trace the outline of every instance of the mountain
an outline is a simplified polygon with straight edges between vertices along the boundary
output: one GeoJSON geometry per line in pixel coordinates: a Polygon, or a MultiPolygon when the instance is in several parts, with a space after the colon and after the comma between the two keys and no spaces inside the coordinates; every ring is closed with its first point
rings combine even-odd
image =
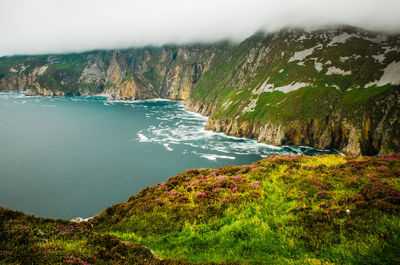
{"type": "Polygon", "coordinates": [[[346,154],[357,155],[368,155],[387,154],[400,151],[400,36],[370,32],[352,27],[333,27],[328,29],[309,31],[298,29],[285,29],[273,34],[259,32],[238,44],[228,42],[156,47],[108,51],[95,51],[79,54],[4,57],[0,59],[0,90],[26,90],[26,95],[85,95],[102,94],[114,99],[135,99],[166,98],[176,100],[186,100],[186,109],[210,116],[205,128],[230,135],[250,138],[273,145],[305,145],[323,149],[336,149],[346,154]]]}
{"type": "Polygon", "coordinates": [[[53,220],[29,216],[0,207],[0,264],[209,264],[394,264],[398,264],[400,260],[400,154],[380,157],[347,157],[336,155],[329,155],[317,157],[295,156],[274,156],[246,166],[232,166],[215,169],[191,169],[152,187],[145,188],[125,202],[113,205],[86,222],[75,223],[64,220],[53,220]]]}
{"type": "Polygon", "coordinates": [[[192,86],[198,80],[202,73],[208,66],[212,52],[211,46],[200,45],[196,46],[151,48],[108,51],[96,51],[79,54],[28,56],[7,57],[0,60],[1,76],[0,89],[5,90],[26,90],[28,95],[62,96],[67,95],[92,95],[101,93],[107,95],[112,99],[139,99],[166,98],[180,100],[185,99],[189,96],[192,86]]]}

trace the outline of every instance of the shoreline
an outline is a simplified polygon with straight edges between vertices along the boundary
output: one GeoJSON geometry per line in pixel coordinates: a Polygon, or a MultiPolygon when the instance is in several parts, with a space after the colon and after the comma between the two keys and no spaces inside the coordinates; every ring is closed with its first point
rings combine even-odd
{"type": "MultiPolygon", "coordinates": [[[[308,148],[316,150],[322,152],[328,151],[340,155],[344,156],[346,155],[339,150],[333,149],[323,149],[310,146],[302,145],[274,145],[261,142],[256,139],[249,138],[244,136],[243,137],[239,137],[227,134],[224,132],[218,132],[210,129],[206,129],[207,123],[210,116],[205,115],[200,112],[195,111],[190,109],[187,104],[189,101],[181,99],[154,98],[144,99],[117,99],[115,100],[110,98],[110,95],[102,93],[98,94],[88,95],[83,95],[59,96],[55,95],[51,96],[41,95],[25,95],[26,91],[8,90],[4,90],[0,92],[3,92],[22,94],[26,97],[39,97],[52,98],[81,97],[85,98],[96,97],[101,97],[106,98],[105,102],[114,103],[122,103],[126,104],[133,103],[137,103],[149,101],[164,101],[179,102],[183,104],[183,110],[201,117],[206,118],[206,123],[203,129],[211,132],[231,139],[246,140],[253,141],[257,144],[263,145],[268,148],[277,150],[283,148],[291,148],[295,147],[304,148],[308,148]]],[[[300,154],[294,154],[297,155],[302,155],[300,154]]]]}

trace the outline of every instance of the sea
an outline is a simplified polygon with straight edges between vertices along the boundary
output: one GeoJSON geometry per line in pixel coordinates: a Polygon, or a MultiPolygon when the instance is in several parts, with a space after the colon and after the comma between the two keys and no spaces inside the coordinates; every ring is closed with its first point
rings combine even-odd
{"type": "Polygon", "coordinates": [[[184,103],[180,101],[158,100],[110,101],[103,96],[83,97],[27,97],[23,93],[11,92],[0,92],[0,206],[38,216],[65,219],[92,217],[113,204],[125,201],[145,187],[155,185],[190,168],[216,168],[224,166],[249,164],[274,154],[309,155],[319,155],[338,152],[334,150],[319,150],[308,147],[290,146],[278,147],[260,143],[249,139],[232,137],[203,129],[208,117],[184,110],[184,103]]]}

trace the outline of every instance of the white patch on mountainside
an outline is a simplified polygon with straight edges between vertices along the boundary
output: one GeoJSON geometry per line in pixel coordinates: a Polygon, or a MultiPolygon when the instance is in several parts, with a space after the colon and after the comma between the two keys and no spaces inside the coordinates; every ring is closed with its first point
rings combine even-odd
{"type": "Polygon", "coordinates": [[[385,59],[386,59],[385,54],[379,54],[377,55],[372,55],[372,56],[377,62],[382,63],[383,63],[385,59]]]}
{"type": "Polygon", "coordinates": [[[306,35],[304,34],[300,36],[297,40],[297,41],[301,41],[309,39],[310,38],[306,35]]]}
{"type": "Polygon", "coordinates": [[[254,98],[251,98],[250,102],[247,106],[243,108],[242,113],[242,114],[246,114],[245,113],[254,111],[255,108],[257,104],[258,98],[258,97],[254,98]]]}
{"type": "MultiPolygon", "coordinates": [[[[297,83],[293,82],[292,84],[284,86],[279,87],[275,87],[274,84],[270,84],[268,83],[269,79],[269,77],[258,89],[254,89],[252,93],[252,94],[259,95],[264,92],[280,91],[286,93],[296,90],[303,87],[310,86],[312,85],[308,83],[300,83],[302,82],[297,83]]],[[[251,109],[246,107],[247,108],[246,112],[249,112],[248,109],[251,109]]],[[[252,108],[251,112],[253,110],[252,108]]]]}
{"type": "Polygon", "coordinates": [[[384,70],[384,73],[380,80],[378,85],[391,84],[396,85],[400,85],[400,62],[393,62],[387,66],[384,70]]]}
{"type": "Polygon", "coordinates": [[[328,47],[330,46],[334,46],[339,43],[345,43],[349,38],[353,37],[357,37],[357,35],[353,34],[349,34],[345,32],[340,35],[336,36],[335,35],[327,45],[328,47]]]}
{"type": "Polygon", "coordinates": [[[47,65],[43,65],[45,66],[37,67],[33,70],[33,74],[36,75],[40,76],[41,75],[48,69],[48,66],[47,65]]]}
{"type": "Polygon", "coordinates": [[[350,57],[348,56],[341,56],[340,58],[339,56],[339,61],[343,63],[350,59],[350,57]]]}
{"type": "Polygon", "coordinates": [[[271,92],[270,90],[274,88],[274,84],[268,84],[268,82],[270,78],[269,76],[266,81],[262,84],[261,85],[257,90],[257,88],[252,91],[252,94],[260,95],[261,93],[266,92],[271,92]]]}
{"type": "Polygon", "coordinates": [[[79,80],[79,81],[83,80],[83,81],[88,83],[95,82],[101,82],[101,80],[105,79],[105,76],[103,71],[101,71],[97,65],[97,63],[94,63],[90,65],[85,67],[83,71],[79,80]]]}
{"type": "Polygon", "coordinates": [[[284,99],[277,103],[275,104],[278,105],[279,105],[285,101],[286,101],[287,98],[284,98],[284,99]]]}
{"type": "Polygon", "coordinates": [[[362,39],[370,41],[378,44],[383,42],[387,40],[387,36],[379,34],[377,35],[373,38],[369,37],[361,37],[362,39]]]}
{"type": "Polygon", "coordinates": [[[355,54],[354,54],[350,56],[343,56],[339,57],[339,60],[342,64],[343,63],[351,59],[352,59],[356,60],[361,58],[361,55],[355,54]]]}
{"type": "Polygon", "coordinates": [[[320,44],[316,46],[302,51],[296,52],[294,54],[289,60],[288,62],[291,62],[299,60],[300,61],[304,60],[305,58],[313,53],[315,49],[320,48],[323,46],[320,44]]]}
{"type": "Polygon", "coordinates": [[[384,72],[380,80],[376,80],[365,85],[365,87],[370,87],[375,85],[378,86],[383,86],[389,84],[396,85],[400,85],[400,62],[393,62],[390,64],[383,70],[384,72]]]}
{"type": "Polygon", "coordinates": [[[319,72],[323,70],[323,65],[324,67],[323,63],[319,62],[317,62],[316,58],[315,60],[315,69],[319,72]]]}
{"type": "Polygon", "coordinates": [[[280,91],[286,93],[297,90],[303,87],[310,86],[312,85],[308,83],[297,83],[293,82],[292,84],[284,86],[274,88],[275,91],[280,91]]]}
{"type": "Polygon", "coordinates": [[[393,51],[400,52],[400,48],[397,46],[393,47],[389,46],[385,46],[381,47],[385,50],[384,53],[386,54],[393,51]]]}
{"type": "Polygon", "coordinates": [[[351,71],[345,71],[339,68],[334,67],[336,66],[332,66],[330,67],[329,67],[326,73],[326,75],[338,74],[341,75],[350,75],[351,73],[351,71]]]}
{"type": "Polygon", "coordinates": [[[231,105],[233,101],[229,100],[227,100],[222,106],[223,110],[225,110],[231,105]]]}
{"type": "Polygon", "coordinates": [[[374,37],[363,36],[362,37],[360,32],[358,32],[358,34],[351,33],[353,34],[347,34],[349,33],[345,32],[340,35],[332,37],[331,41],[327,44],[327,47],[332,46],[334,46],[339,43],[343,44],[344,43],[349,39],[353,37],[358,38],[372,42],[378,44],[383,42],[387,40],[387,36],[378,34],[374,37]]]}

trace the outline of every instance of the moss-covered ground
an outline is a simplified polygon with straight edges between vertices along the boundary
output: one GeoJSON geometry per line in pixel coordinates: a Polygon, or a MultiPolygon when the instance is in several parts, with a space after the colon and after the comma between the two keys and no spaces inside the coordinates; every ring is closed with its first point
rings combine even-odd
{"type": "Polygon", "coordinates": [[[381,157],[362,157],[356,158],[331,155],[317,157],[295,156],[274,156],[246,166],[233,166],[216,169],[195,169],[189,170],[153,187],[148,187],[125,202],[112,206],[89,221],[77,224],[68,221],[37,218],[2,208],[0,212],[1,241],[0,246],[0,264],[179,264],[202,263],[279,264],[399,264],[400,257],[400,154],[381,157]],[[153,255],[149,248],[158,255],[153,255]]]}

